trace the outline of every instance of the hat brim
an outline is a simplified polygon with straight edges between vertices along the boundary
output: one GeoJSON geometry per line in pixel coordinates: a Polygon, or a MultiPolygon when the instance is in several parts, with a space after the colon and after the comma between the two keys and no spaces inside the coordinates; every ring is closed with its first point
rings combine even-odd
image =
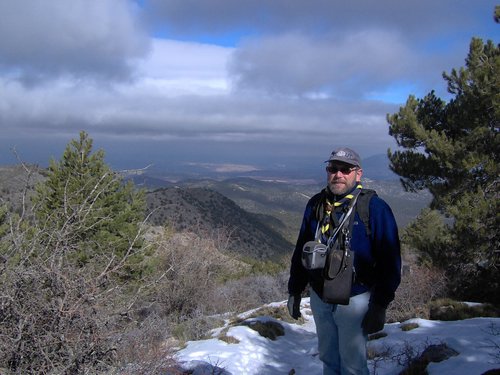
{"type": "Polygon", "coordinates": [[[333,157],[335,158],[331,158],[325,161],[325,163],[336,162],[341,162],[352,166],[361,168],[361,165],[358,163],[352,161],[352,160],[345,158],[337,157],[333,157]]]}

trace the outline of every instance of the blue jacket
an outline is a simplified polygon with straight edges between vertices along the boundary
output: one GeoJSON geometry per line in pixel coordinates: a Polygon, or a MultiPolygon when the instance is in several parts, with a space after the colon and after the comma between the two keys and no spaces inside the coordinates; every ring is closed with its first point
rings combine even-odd
{"type": "MultiPolygon", "coordinates": [[[[351,248],[354,252],[354,264],[355,276],[351,292],[352,296],[371,290],[371,302],[386,307],[393,299],[401,278],[401,262],[399,236],[395,219],[391,209],[387,203],[375,194],[369,202],[369,226],[371,233],[368,235],[358,213],[355,214],[351,242],[351,248]]],[[[314,240],[318,219],[316,215],[316,208],[325,195],[318,193],[310,199],[306,206],[300,231],[292,258],[288,290],[290,294],[302,294],[308,283],[321,298],[323,289],[323,281],[322,270],[315,270],[309,271],[304,268],[301,260],[303,247],[306,242],[314,240]]]]}

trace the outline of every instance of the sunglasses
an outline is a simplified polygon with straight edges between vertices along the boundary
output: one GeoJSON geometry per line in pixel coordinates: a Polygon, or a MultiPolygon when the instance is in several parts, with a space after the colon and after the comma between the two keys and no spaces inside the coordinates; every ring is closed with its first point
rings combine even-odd
{"type": "Polygon", "coordinates": [[[328,173],[335,174],[340,171],[342,174],[347,175],[351,173],[353,171],[357,169],[357,167],[352,167],[344,166],[340,167],[334,166],[328,166],[327,165],[326,170],[328,173]]]}

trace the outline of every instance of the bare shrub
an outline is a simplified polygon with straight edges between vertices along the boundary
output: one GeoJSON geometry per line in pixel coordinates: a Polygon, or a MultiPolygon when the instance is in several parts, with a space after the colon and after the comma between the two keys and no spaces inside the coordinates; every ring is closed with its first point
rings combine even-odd
{"type": "Polygon", "coordinates": [[[268,275],[251,275],[235,278],[242,274],[248,274],[250,265],[226,255],[218,245],[227,242],[221,239],[221,232],[217,231],[215,241],[211,234],[202,233],[203,235],[185,232],[176,234],[158,239],[159,247],[157,253],[160,260],[158,268],[170,271],[162,281],[156,300],[165,314],[176,313],[181,316],[188,316],[192,313],[214,314],[229,311],[243,311],[263,304],[282,299],[286,283],[286,274],[282,273],[274,276],[268,275]]]}
{"type": "Polygon", "coordinates": [[[486,347],[487,348],[492,350],[492,352],[488,354],[492,357],[495,362],[496,363],[500,363],[500,326],[495,323],[491,323],[488,328],[487,333],[492,336],[492,338],[487,340],[488,344],[486,347]]]}
{"type": "Polygon", "coordinates": [[[126,262],[119,262],[110,266],[112,262],[92,262],[92,266],[80,267],[64,259],[67,249],[63,246],[52,248],[51,253],[37,241],[38,237],[26,232],[24,235],[16,235],[20,248],[16,248],[12,241],[6,254],[10,257],[0,276],[0,367],[7,368],[16,373],[49,373],[72,374],[104,371],[113,368],[116,361],[117,347],[121,335],[126,332],[131,323],[127,317],[131,311],[140,289],[139,284],[148,285],[147,280],[137,280],[135,284],[121,282],[120,271],[126,266],[126,262]],[[40,256],[33,256],[32,251],[40,256]]]}
{"type": "Polygon", "coordinates": [[[449,347],[444,343],[433,343],[429,340],[424,341],[426,342],[415,344],[405,341],[398,345],[369,345],[367,354],[370,361],[371,361],[372,373],[376,374],[382,362],[390,362],[403,369],[399,375],[424,375],[428,374],[427,367],[430,362],[441,362],[460,353],[449,347]]]}
{"type": "MultiPolygon", "coordinates": [[[[2,262],[0,273],[0,368],[16,373],[46,373],[71,374],[109,372],[116,366],[117,348],[122,334],[129,329],[131,322],[128,317],[140,292],[151,284],[151,280],[141,276],[143,254],[149,249],[142,242],[143,225],[132,218],[141,216],[133,210],[140,210],[140,202],[129,208],[112,193],[121,189],[120,177],[105,169],[101,177],[94,169],[90,186],[77,184],[63,173],[53,175],[52,183],[60,182],[58,189],[40,185],[37,204],[28,207],[23,193],[22,209],[15,213],[11,211],[2,220],[8,229],[2,233],[0,247],[2,262]],[[122,211],[131,210],[129,217],[125,211],[118,214],[108,208],[116,202],[122,211]],[[84,194],[84,187],[91,191],[88,195],[84,194]]],[[[100,155],[89,163],[100,163],[100,155]]],[[[92,169],[87,165],[82,169],[92,169]]]]}
{"type": "Polygon", "coordinates": [[[447,298],[443,298],[430,302],[430,319],[435,320],[451,321],[452,320],[460,320],[478,317],[500,317],[500,307],[487,303],[470,305],[466,303],[452,300],[447,298]]]}
{"type": "Polygon", "coordinates": [[[231,280],[220,286],[215,290],[213,300],[221,311],[241,312],[247,310],[260,306],[264,304],[283,299],[283,290],[286,290],[285,283],[286,276],[284,272],[274,276],[270,275],[258,275],[248,276],[235,280],[231,280]]]}
{"type": "Polygon", "coordinates": [[[403,341],[405,342],[397,346],[392,345],[374,346],[369,346],[367,354],[371,362],[373,373],[376,374],[378,369],[381,365],[382,362],[391,362],[404,369],[400,374],[409,375],[421,375],[425,374],[425,367],[417,367],[413,365],[419,357],[423,350],[422,348],[411,345],[408,341],[403,341]]]}
{"type": "Polygon", "coordinates": [[[156,298],[162,314],[169,315],[188,316],[195,312],[206,312],[211,290],[215,288],[219,276],[233,266],[237,269],[242,266],[217,250],[211,241],[191,233],[177,233],[167,238],[158,238],[158,245],[157,255],[159,259],[159,268],[163,270],[169,270],[168,275],[161,281],[156,298]]]}
{"type": "Polygon", "coordinates": [[[144,294],[140,303],[143,307],[135,318],[140,320],[154,313],[168,321],[169,332],[177,338],[184,341],[200,339],[206,337],[207,332],[222,321],[218,318],[211,315],[222,312],[213,300],[213,292],[224,275],[241,273],[247,266],[243,263],[233,259],[223,253],[228,241],[222,238],[230,233],[220,229],[209,232],[201,230],[197,233],[189,232],[175,233],[167,228],[162,229],[156,228],[155,233],[150,239],[155,245],[156,273],[162,274],[162,279],[150,290],[144,294]]]}
{"type": "Polygon", "coordinates": [[[193,312],[188,316],[170,316],[170,322],[172,326],[173,333],[175,337],[182,341],[199,340],[205,339],[209,337],[209,333],[211,330],[224,324],[224,320],[219,316],[210,316],[203,314],[199,310],[193,312]]]}
{"type": "Polygon", "coordinates": [[[403,273],[401,283],[396,293],[395,299],[389,307],[387,317],[389,322],[404,321],[414,317],[429,318],[429,310],[428,303],[435,298],[442,297],[446,291],[446,282],[443,271],[431,266],[413,264],[409,267],[409,271],[403,273]]]}
{"type": "Polygon", "coordinates": [[[225,290],[220,282],[249,272],[251,266],[224,254],[230,242],[231,233],[223,228],[209,233],[200,230],[195,233],[172,233],[167,230],[145,238],[145,224],[132,221],[135,214],[125,218],[123,210],[109,211],[109,205],[116,203],[120,206],[125,199],[110,199],[109,187],[120,189],[119,177],[106,168],[101,177],[89,170],[88,179],[68,180],[63,172],[52,180],[54,187],[41,189],[38,203],[28,209],[24,203],[17,212],[2,210],[0,221],[0,369],[16,373],[46,373],[69,374],[92,373],[125,373],[152,374],[176,368],[169,360],[170,335],[174,334],[185,340],[199,338],[221,321],[212,315],[227,311],[229,306],[238,311],[282,298],[283,277],[249,276],[225,290]]]}
{"type": "Polygon", "coordinates": [[[369,361],[370,360],[372,371],[370,372],[376,375],[380,366],[384,362],[389,361],[394,350],[394,348],[388,345],[378,346],[369,345],[367,348],[367,357],[369,361]]]}
{"type": "Polygon", "coordinates": [[[134,328],[120,335],[117,351],[117,359],[120,375],[152,374],[176,374],[174,370],[178,367],[173,359],[173,353],[172,349],[177,343],[170,338],[169,331],[169,324],[165,319],[160,317],[155,314],[151,314],[134,328]]]}
{"type": "Polygon", "coordinates": [[[405,368],[400,374],[403,375],[422,375],[426,374],[426,364],[417,360],[422,352],[420,349],[413,346],[406,340],[403,345],[399,347],[399,351],[392,355],[392,360],[396,362],[400,366],[405,368]]]}
{"type": "Polygon", "coordinates": [[[0,322],[1,337],[0,344],[0,363],[15,372],[42,373],[54,372],[61,373],[80,373],[89,368],[103,369],[112,362],[114,348],[103,330],[107,316],[99,312],[106,308],[104,301],[94,298],[90,291],[94,288],[80,275],[74,273],[75,270],[55,270],[36,263],[29,267],[18,267],[11,269],[2,276],[0,322]],[[67,271],[73,271],[72,276],[66,277],[67,271]]]}
{"type": "Polygon", "coordinates": [[[170,332],[177,338],[184,341],[205,338],[208,332],[221,322],[217,315],[229,312],[241,312],[271,302],[283,299],[283,292],[286,288],[287,275],[283,273],[276,275],[249,275],[252,265],[235,259],[225,253],[232,233],[222,228],[209,232],[200,228],[196,233],[190,232],[173,233],[166,228],[162,230],[156,229],[156,234],[149,239],[156,243],[157,272],[168,271],[152,292],[142,303],[150,306],[143,309],[143,317],[154,312],[168,320],[170,332]]]}

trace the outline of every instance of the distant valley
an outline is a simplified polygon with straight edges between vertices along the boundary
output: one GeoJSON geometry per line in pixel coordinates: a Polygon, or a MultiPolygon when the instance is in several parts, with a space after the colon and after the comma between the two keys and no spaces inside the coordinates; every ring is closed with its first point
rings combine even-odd
{"type": "MultiPolygon", "coordinates": [[[[192,168],[182,172],[178,171],[173,175],[166,172],[145,170],[127,175],[137,184],[151,190],[174,189],[193,191],[192,189],[209,189],[232,201],[248,215],[252,215],[252,221],[256,220],[271,230],[267,235],[266,242],[274,242],[281,250],[282,238],[294,246],[307,200],[324,187],[326,178],[322,169],[323,165],[320,163],[314,168],[281,169],[271,168],[264,170],[246,171],[223,168],[210,171],[192,168]],[[276,233],[278,237],[273,237],[272,233],[276,233]]],[[[376,155],[363,160],[364,169],[363,186],[377,191],[378,195],[389,203],[394,213],[400,230],[407,226],[411,221],[415,219],[423,208],[428,206],[432,197],[426,190],[416,193],[405,192],[398,178],[388,167],[387,155],[376,155]]],[[[221,220],[224,216],[203,212],[206,221],[213,221],[212,226],[228,225],[221,220]]],[[[178,225],[183,222],[173,219],[171,206],[164,215],[178,225]]],[[[199,195],[207,194],[213,197],[212,193],[197,190],[199,195]]],[[[196,197],[201,200],[201,196],[196,197]]]]}
{"type": "MultiPolygon", "coordinates": [[[[255,215],[289,241],[294,243],[301,223],[304,208],[309,198],[324,187],[324,183],[316,182],[304,183],[264,181],[246,177],[221,180],[205,179],[180,181],[176,183],[164,182],[164,186],[175,187],[182,189],[193,188],[201,188],[213,190],[230,199],[244,210],[255,215]]],[[[413,193],[405,192],[398,180],[377,180],[365,179],[363,183],[364,187],[376,190],[379,196],[388,202],[392,209],[400,228],[404,228],[409,223],[430,203],[431,195],[426,192],[413,193]]]]}
{"type": "MultiPolygon", "coordinates": [[[[150,224],[170,227],[176,231],[191,231],[213,235],[219,232],[229,236],[230,242],[225,246],[228,252],[253,259],[266,260],[280,259],[292,251],[301,223],[304,208],[309,198],[324,187],[324,181],[305,174],[293,175],[273,175],[270,171],[266,174],[254,175],[230,174],[206,177],[189,178],[144,170],[124,172],[126,179],[132,179],[137,186],[147,190],[147,211],[150,224]]],[[[431,199],[430,194],[425,192],[415,193],[405,192],[397,179],[376,179],[364,178],[363,187],[374,189],[391,205],[399,225],[402,229],[419,214],[422,208],[428,205],[431,199]]],[[[19,203],[26,185],[27,171],[19,166],[0,167],[0,202],[11,206],[13,210],[20,210],[19,203]]],[[[33,190],[34,183],[44,179],[45,170],[32,166],[30,183],[27,190],[28,194],[33,190]]]]}

